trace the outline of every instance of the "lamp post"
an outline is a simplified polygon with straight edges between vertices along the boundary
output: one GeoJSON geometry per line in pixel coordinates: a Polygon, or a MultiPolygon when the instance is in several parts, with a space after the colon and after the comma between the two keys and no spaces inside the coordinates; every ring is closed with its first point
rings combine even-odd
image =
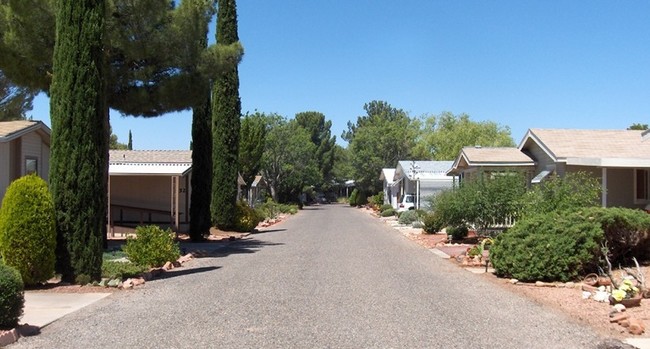
{"type": "Polygon", "coordinates": [[[419,175],[418,171],[420,168],[419,164],[418,166],[415,161],[411,161],[409,168],[410,173],[412,178],[416,180],[416,187],[415,200],[416,200],[415,204],[415,208],[418,209],[420,208],[420,198],[419,200],[420,195],[419,180],[419,175]]]}

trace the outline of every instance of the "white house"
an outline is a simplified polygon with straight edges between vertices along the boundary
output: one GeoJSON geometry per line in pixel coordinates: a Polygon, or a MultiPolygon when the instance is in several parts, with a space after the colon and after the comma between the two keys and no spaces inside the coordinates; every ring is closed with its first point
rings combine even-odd
{"type": "Polygon", "coordinates": [[[51,130],[42,121],[22,120],[10,121],[0,122],[0,206],[7,188],[13,180],[30,173],[35,173],[46,181],[49,181],[50,142],[51,130]]]}
{"type": "Polygon", "coordinates": [[[399,187],[394,186],[394,182],[395,168],[383,168],[379,179],[383,182],[383,186],[384,204],[390,204],[393,208],[397,208],[398,202],[399,187]]]}
{"type": "Polygon", "coordinates": [[[411,161],[405,160],[399,161],[395,170],[393,186],[398,186],[398,193],[397,200],[400,201],[405,194],[415,194],[416,198],[416,208],[421,208],[428,207],[429,201],[431,197],[444,190],[454,186],[455,177],[446,175],[454,163],[453,161],[411,161]]]}

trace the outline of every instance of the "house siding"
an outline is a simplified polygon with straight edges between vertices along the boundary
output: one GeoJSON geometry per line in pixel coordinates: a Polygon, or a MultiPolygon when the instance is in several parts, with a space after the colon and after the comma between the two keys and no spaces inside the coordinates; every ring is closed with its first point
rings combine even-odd
{"type": "MultiPolygon", "coordinates": [[[[146,212],[146,210],[157,210],[169,212],[171,208],[171,185],[172,177],[168,176],[110,176],[111,202],[114,207],[111,208],[111,217],[112,221],[122,221],[132,223],[139,223],[141,219],[141,213],[137,211],[125,209],[120,209],[119,206],[138,208],[146,212]]],[[[179,206],[180,222],[186,223],[188,219],[189,209],[188,191],[190,190],[189,181],[182,176],[179,181],[179,206]]],[[[156,213],[143,213],[142,218],[144,225],[148,222],[165,224],[172,221],[170,214],[156,213]]]]}
{"type": "Polygon", "coordinates": [[[40,177],[44,173],[43,168],[44,168],[42,155],[43,151],[43,143],[41,137],[34,132],[26,134],[22,137],[21,148],[21,155],[18,160],[20,165],[20,170],[21,176],[26,174],[25,163],[25,159],[29,158],[33,158],[37,160],[37,173],[40,177]]]}
{"type": "Polygon", "coordinates": [[[641,208],[645,205],[638,204],[634,204],[634,169],[607,169],[607,207],[620,207],[641,208]]]}
{"type": "Polygon", "coordinates": [[[11,177],[12,169],[10,158],[11,154],[11,148],[9,143],[0,143],[0,163],[4,164],[8,164],[10,166],[0,166],[0,207],[1,205],[1,200],[4,196],[5,192],[11,181],[11,177]]]}

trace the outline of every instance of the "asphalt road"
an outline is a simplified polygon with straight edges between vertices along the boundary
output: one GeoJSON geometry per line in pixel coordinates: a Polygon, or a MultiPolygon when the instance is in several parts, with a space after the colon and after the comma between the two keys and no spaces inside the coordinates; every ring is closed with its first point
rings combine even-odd
{"type": "Polygon", "coordinates": [[[252,239],[234,243],[218,251],[217,256],[197,259],[169,273],[167,278],[149,282],[141,289],[119,292],[65,317],[42,329],[41,335],[22,339],[9,348],[351,348],[591,348],[600,340],[592,331],[578,325],[566,317],[502,289],[440,258],[379,221],[356,209],[341,205],[326,205],[307,209],[265,232],[252,235],[252,239]]]}

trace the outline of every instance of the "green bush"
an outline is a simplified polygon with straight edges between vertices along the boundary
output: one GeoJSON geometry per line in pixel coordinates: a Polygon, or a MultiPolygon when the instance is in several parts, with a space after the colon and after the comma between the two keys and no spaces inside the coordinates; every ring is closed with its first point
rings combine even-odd
{"type": "Polygon", "coordinates": [[[17,326],[19,320],[22,315],[24,306],[24,285],[19,271],[11,267],[6,265],[0,261],[0,328],[12,328],[17,326]]]}
{"type": "Polygon", "coordinates": [[[135,229],[136,237],[128,237],[126,244],[123,249],[130,261],[135,264],[148,267],[159,267],[163,265],[168,261],[174,261],[178,259],[180,255],[178,244],[174,240],[174,235],[170,229],[166,230],[154,225],[148,226],[140,226],[135,229]]]}
{"type": "Polygon", "coordinates": [[[105,278],[112,278],[110,279],[119,278],[124,279],[128,278],[137,277],[146,272],[148,268],[144,266],[137,265],[129,262],[111,261],[104,260],[102,266],[102,277],[105,278]]]}
{"type": "Polygon", "coordinates": [[[391,208],[388,209],[383,211],[382,210],[381,215],[382,217],[386,217],[395,216],[397,212],[396,211],[395,209],[391,208]]]}
{"type": "Polygon", "coordinates": [[[351,194],[349,198],[349,205],[352,206],[358,206],[357,200],[358,201],[357,196],[358,198],[359,193],[358,189],[354,189],[351,194]]]}
{"type": "Polygon", "coordinates": [[[392,205],[388,204],[384,204],[380,206],[380,212],[383,212],[389,209],[393,209],[392,205]]]}
{"type": "Polygon", "coordinates": [[[377,207],[381,207],[384,202],[384,195],[383,191],[375,195],[368,198],[368,202],[374,206],[377,207]]]}
{"type": "Polygon", "coordinates": [[[415,210],[409,210],[401,213],[399,216],[398,222],[401,224],[409,225],[413,223],[414,222],[419,221],[419,216],[417,211],[415,210]]]}
{"type": "Polygon", "coordinates": [[[444,228],[444,224],[439,217],[435,212],[425,214],[423,220],[424,226],[423,228],[425,233],[432,234],[438,233],[440,231],[444,228]]]}
{"type": "Polygon", "coordinates": [[[567,173],[564,177],[552,176],[541,183],[533,186],[522,198],[522,215],[532,215],[557,211],[574,211],[582,208],[599,206],[599,200],[601,192],[601,185],[598,180],[589,174],[584,172],[576,172],[574,173],[567,173]]]}
{"type": "Polygon", "coordinates": [[[462,225],[460,226],[448,227],[447,230],[447,234],[452,236],[452,240],[456,240],[456,241],[464,239],[468,234],[468,229],[466,226],[462,225]]]}
{"type": "Polygon", "coordinates": [[[251,208],[243,202],[238,202],[236,206],[236,215],[235,219],[234,230],[240,232],[251,232],[264,218],[259,215],[255,210],[251,208]]]}
{"type": "Polygon", "coordinates": [[[270,198],[269,200],[256,208],[257,214],[262,220],[268,218],[276,218],[280,214],[296,214],[298,211],[298,206],[289,204],[280,204],[273,201],[270,198]]]}
{"type": "Polygon", "coordinates": [[[576,212],[567,214],[549,213],[527,216],[518,221],[515,226],[497,236],[490,250],[490,258],[498,276],[515,278],[524,281],[568,281],[595,270],[599,262],[600,248],[604,236],[599,224],[594,219],[588,219],[583,213],[576,212]]]}
{"type": "Polygon", "coordinates": [[[583,215],[588,219],[594,219],[599,223],[604,233],[605,240],[607,244],[610,260],[613,263],[626,263],[630,261],[631,257],[637,257],[637,259],[645,259],[650,251],[650,215],[644,211],[625,208],[613,208],[591,207],[583,209],[583,215]]]}
{"type": "Polygon", "coordinates": [[[5,263],[19,271],[25,285],[32,285],[46,281],[53,276],[55,265],[56,234],[55,225],[55,213],[52,198],[45,181],[36,175],[29,175],[18,179],[11,183],[7,190],[0,209],[0,253],[5,263]]]}

